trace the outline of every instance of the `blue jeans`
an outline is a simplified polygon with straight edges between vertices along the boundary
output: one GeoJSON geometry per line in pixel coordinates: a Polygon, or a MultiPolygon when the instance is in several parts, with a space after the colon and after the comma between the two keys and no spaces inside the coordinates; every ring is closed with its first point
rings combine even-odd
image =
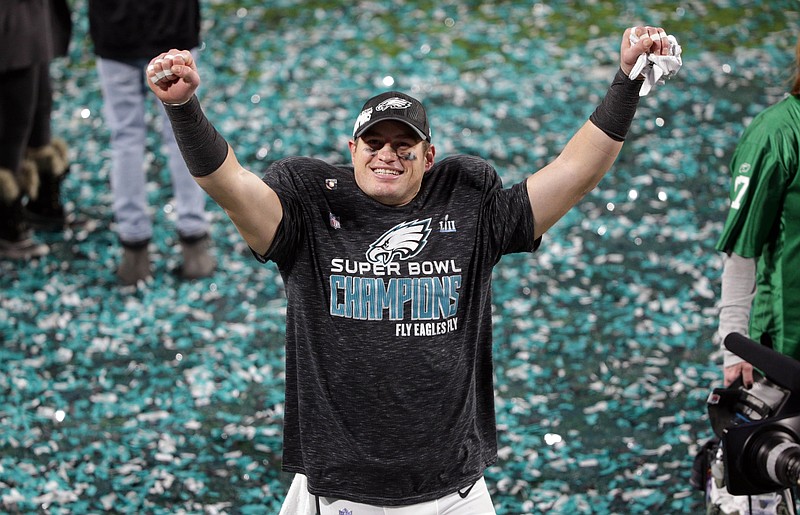
{"type": "Polygon", "coordinates": [[[151,239],[153,232],[152,214],[148,210],[146,185],[145,156],[147,128],[145,115],[149,99],[158,106],[161,123],[161,141],[168,159],[177,217],[177,230],[180,236],[188,239],[208,233],[209,223],[205,208],[207,197],[191,176],[180,153],[168,119],[161,104],[146,85],[144,71],[150,59],[122,61],[98,58],[96,62],[104,101],[103,110],[105,119],[111,134],[112,158],[110,180],[113,197],[113,210],[117,234],[121,241],[133,243],[151,239]]]}

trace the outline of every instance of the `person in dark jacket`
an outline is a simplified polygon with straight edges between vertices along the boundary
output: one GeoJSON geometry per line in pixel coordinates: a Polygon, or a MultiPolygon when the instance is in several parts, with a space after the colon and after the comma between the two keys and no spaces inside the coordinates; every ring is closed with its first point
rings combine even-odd
{"type": "MultiPolygon", "coordinates": [[[[144,72],[151,56],[173,47],[198,49],[200,42],[200,8],[198,0],[176,0],[169,2],[154,0],[89,0],[89,25],[104,102],[104,116],[111,134],[112,159],[110,177],[116,231],[124,253],[116,273],[122,285],[133,285],[151,276],[151,265],[148,247],[153,234],[153,220],[148,211],[145,162],[147,125],[146,120],[147,103],[153,100],[147,96],[144,72]]],[[[161,140],[166,149],[177,213],[177,229],[183,257],[180,274],[188,279],[211,276],[217,266],[210,252],[209,224],[205,207],[207,198],[190,175],[179,151],[170,125],[165,118],[161,130],[161,140]]]]}
{"type": "Polygon", "coordinates": [[[71,22],[69,10],[65,0],[7,0],[0,3],[0,259],[28,259],[42,256],[48,253],[48,246],[33,240],[31,225],[44,229],[62,229],[67,221],[61,199],[61,184],[68,169],[67,145],[63,140],[51,137],[52,90],[49,67],[52,58],[66,56],[71,32],[71,22]]]}

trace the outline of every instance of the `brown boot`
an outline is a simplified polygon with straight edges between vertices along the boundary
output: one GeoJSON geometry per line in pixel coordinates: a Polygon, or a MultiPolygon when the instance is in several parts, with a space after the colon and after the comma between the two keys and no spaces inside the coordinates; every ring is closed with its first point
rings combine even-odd
{"type": "Polygon", "coordinates": [[[23,198],[26,193],[35,192],[36,186],[35,170],[24,168],[21,181],[8,169],[0,168],[0,258],[7,259],[29,259],[43,256],[49,253],[49,248],[45,245],[34,241],[23,215],[23,198]]]}
{"type": "Polygon", "coordinates": [[[54,139],[51,143],[42,147],[29,148],[26,153],[26,160],[37,168],[40,183],[38,194],[30,199],[25,210],[26,217],[31,225],[39,229],[54,231],[62,230],[67,224],[67,218],[61,199],[61,185],[69,170],[67,145],[62,139],[54,139]]]}
{"type": "Polygon", "coordinates": [[[140,281],[148,279],[151,275],[151,268],[148,247],[149,241],[131,243],[127,242],[122,242],[123,255],[119,266],[116,273],[121,285],[128,286],[136,285],[140,281]]]}
{"type": "Polygon", "coordinates": [[[214,273],[217,264],[210,252],[211,243],[210,238],[207,234],[201,236],[192,238],[180,237],[180,242],[182,253],[183,261],[179,272],[181,277],[185,279],[193,279],[209,277],[214,273]]]}

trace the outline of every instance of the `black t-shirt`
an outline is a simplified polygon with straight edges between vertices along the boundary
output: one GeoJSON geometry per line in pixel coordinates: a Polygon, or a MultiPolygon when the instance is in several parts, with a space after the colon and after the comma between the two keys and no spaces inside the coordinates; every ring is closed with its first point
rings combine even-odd
{"type": "Polygon", "coordinates": [[[259,259],[277,262],[288,296],[286,339],[286,393],[283,469],[306,474],[311,494],[379,505],[407,505],[439,498],[473,483],[496,458],[496,434],[493,392],[491,309],[491,270],[503,254],[534,250],[533,221],[525,183],[503,190],[499,176],[486,161],[470,156],[454,156],[438,163],[425,175],[419,195],[405,207],[388,207],[368,197],[357,187],[352,167],[333,166],[311,158],[288,158],[272,164],[263,180],[279,194],[284,216],[269,252],[259,259]]]}

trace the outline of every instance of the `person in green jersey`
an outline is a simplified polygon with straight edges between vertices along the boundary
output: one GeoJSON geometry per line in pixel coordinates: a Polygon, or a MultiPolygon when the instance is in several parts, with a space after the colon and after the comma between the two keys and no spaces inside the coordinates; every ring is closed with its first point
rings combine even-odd
{"type": "MultiPolygon", "coordinates": [[[[800,55],[800,38],[795,51],[796,65],[791,89],[784,99],[759,113],[745,129],[738,143],[731,161],[730,209],[716,249],[723,253],[719,325],[717,335],[722,343],[730,333],[737,332],[796,359],[800,359],[800,196],[800,55]]],[[[726,491],[721,449],[717,449],[708,483],[706,508],[708,514],[733,513],[797,514],[792,490],[788,489],[754,496],[734,496],[726,491]]],[[[740,380],[745,388],[751,388],[755,381],[753,365],[723,347],[724,386],[728,387],[740,380]]]]}
{"type": "MultiPolygon", "coordinates": [[[[718,336],[723,340],[731,332],[738,332],[771,347],[785,355],[800,359],[800,231],[800,115],[800,40],[797,41],[795,71],[790,94],[755,117],[745,130],[735,150],[730,167],[732,174],[730,210],[721,236],[715,247],[724,254],[718,336]]],[[[724,364],[724,382],[726,387],[741,377],[746,388],[753,384],[753,366],[725,349],[724,364]]]]}

